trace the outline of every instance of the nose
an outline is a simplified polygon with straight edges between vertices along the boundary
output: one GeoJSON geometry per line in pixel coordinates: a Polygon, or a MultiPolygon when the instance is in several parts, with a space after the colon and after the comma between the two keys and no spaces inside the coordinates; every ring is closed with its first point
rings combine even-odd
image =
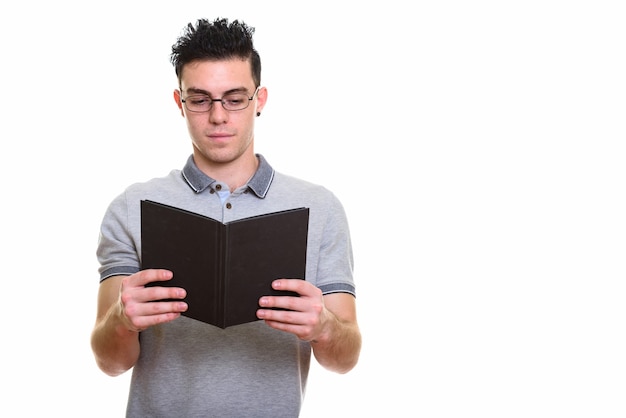
{"type": "Polygon", "coordinates": [[[224,109],[221,101],[215,99],[208,113],[209,115],[209,121],[214,124],[220,124],[224,123],[228,121],[228,111],[224,109]]]}

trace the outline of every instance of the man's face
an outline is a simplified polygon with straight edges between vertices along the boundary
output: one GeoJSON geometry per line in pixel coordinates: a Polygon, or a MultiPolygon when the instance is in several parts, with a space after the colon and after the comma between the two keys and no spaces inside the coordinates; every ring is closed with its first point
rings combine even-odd
{"type": "Polygon", "coordinates": [[[266,89],[262,88],[254,95],[256,89],[252,76],[249,62],[237,59],[221,61],[196,61],[184,66],[181,79],[181,91],[176,90],[173,95],[184,118],[185,117],[194,148],[194,157],[196,164],[200,167],[226,164],[237,160],[241,157],[253,158],[254,121],[257,113],[263,109],[267,95],[266,89]],[[215,101],[207,112],[197,113],[190,111],[182,101],[192,96],[202,95],[211,99],[220,99],[232,93],[243,93],[246,99],[255,96],[243,110],[226,110],[219,101],[215,101]]]}

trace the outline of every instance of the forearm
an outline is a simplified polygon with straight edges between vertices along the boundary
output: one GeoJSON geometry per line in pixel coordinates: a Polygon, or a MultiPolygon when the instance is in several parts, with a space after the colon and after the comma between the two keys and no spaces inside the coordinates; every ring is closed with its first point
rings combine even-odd
{"type": "Polygon", "coordinates": [[[331,313],[332,318],[330,319],[325,331],[311,343],[314,355],[319,364],[325,368],[331,371],[343,374],[348,372],[355,367],[358,361],[360,353],[362,341],[360,331],[356,322],[341,321],[331,313]]]}
{"type": "Polygon", "coordinates": [[[129,330],[122,320],[117,308],[114,304],[102,319],[98,321],[92,332],[91,339],[91,346],[98,366],[102,371],[111,376],[116,376],[121,374],[133,367],[139,356],[140,349],[138,332],[129,330]]]}

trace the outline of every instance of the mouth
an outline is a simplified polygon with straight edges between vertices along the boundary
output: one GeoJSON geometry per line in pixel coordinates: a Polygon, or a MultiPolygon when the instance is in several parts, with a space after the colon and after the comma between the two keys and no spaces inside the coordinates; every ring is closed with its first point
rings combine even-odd
{"type": "Polygon", "coordinates": [[[227,133],[214,133],[206,135],[211,139],[217,141],[223,141],[229,139],[234,136],[234,135],[227,133]]]}

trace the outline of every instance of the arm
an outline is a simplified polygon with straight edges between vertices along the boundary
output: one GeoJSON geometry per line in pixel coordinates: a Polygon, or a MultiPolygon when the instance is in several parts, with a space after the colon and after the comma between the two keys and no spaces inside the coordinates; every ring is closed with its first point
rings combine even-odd
{"type": "Polygon", "coordinates": [[[322,333],[316,338],[312,340],[312,347],[315,358],[325,368],[341,373],[345,373],[349,371],[357,364],[361,347],[361,336],[356,317],[355,297],[350,294],[346,293],[333,293],[323,297],[328,319],[322,333]]]}
{"type": "Polygon", "coordinates": [[[91,337],[91,345],[98,367],[108,375],[115,376],[122,374],[134,366],[140,354],[139,332],[150,326],[170,321],[180,316],[187,308],[186,303],[180,301],[162,302],[153,302],[162,299],[181,299],[185,297],[185,292],[182,288],[168,287],[144,287],[148,282],[168,280],[173,276],[171,272],[164,270],[145,270],[129,276],[116,276],[105,279],[100,285],[98,297],[96,322],[91,337]]]}
{"type": "Polygon", "coordinates": [[[324,368],[339,373],[347,373],[357,364],[361,347],[361,336],[357,321],[355,299],[352,295],[345,293],[335,293],[323,296],[320,290],[312,284],[302,280],[294,279],[279,279],[272,284],[275,289],[290,290],[299,293],[301,297],[279,296],[266,296],[261,298],[259,303],[262,308],[268,308],[275,307],[287,309],[287,311],[260,309],[257,315],[273,328],[293,333],[302,340],[310,341],[315,358],[324,368]]]}
{"type": "Polygon", "coordinates": [[[121,282],[125,276],[115,276],[104,280],[99,286],[96,323],[91,336],[91,345],[98,367],[108,375],[115,376],[123,373],[134,365],[139,355],[139,333],[129,329],[123,316],[123,310],[119,297],[121,282]]]}

